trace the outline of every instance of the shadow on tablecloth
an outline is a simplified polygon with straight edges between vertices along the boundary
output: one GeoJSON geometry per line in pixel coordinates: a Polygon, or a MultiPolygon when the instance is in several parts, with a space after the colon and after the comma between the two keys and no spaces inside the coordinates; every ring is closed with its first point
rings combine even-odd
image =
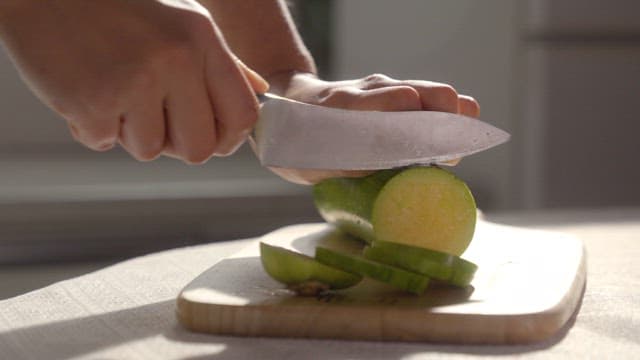
{"type": "Polygon", "coordinates": [[[307,339],[245,338],[218,336],[185,332],[183,328],[178,325],[165,335],[174,341],[198,343],[210,343],[223,344],[225,349],[220,352],[181,358],[185,360],[223,359],[354,359],[364,359],[368,360],[397,359],[415,355],[446,354],[455,355],[516,355],[540,351],[553,347],[562,341],[575,323],[577,315],[582,305],[582,296],[575,312],[559,332],[552,337],[542,342],[523,345],[476,345],[442,344],[358,341],[307,339]]]}
{"type": "Polygon", "coordinates": [[[421,354],[496,355],[513,355],[539,351],[552,347],[561,341],[575,322],[577,311],[558,334],[544,342],[527,345],[506,345],[502,346],[412,343],[393,343],[356,341],[293,339],[244,338],[207,335],[188,332],[179,325],[175,317],[175,302],[173,299],[152,304],[97,315],[9,330],[0,333],[0,358],[7,359],[37,358],[57,360],[96,355],[116,356],[120,358],[143,358],[152,353],[158,354],[154,358],[178,357],[191,360],[218,358],[227,359],[363,359],[367,360],[401,358],[405,356],[421,354]],[[215,352],[204,355],[206,345],[214,345],[215,352]]]}

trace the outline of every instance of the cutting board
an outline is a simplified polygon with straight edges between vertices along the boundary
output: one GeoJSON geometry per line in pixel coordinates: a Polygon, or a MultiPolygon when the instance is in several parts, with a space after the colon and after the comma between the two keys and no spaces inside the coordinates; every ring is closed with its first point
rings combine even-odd
{"type": "MultiPolygon", "coordinates": [[[[183,326],[193,331],[226,335],[441,342],[454,343],[528,343],[542,340],[558,332],[576,310],[584,290],[586,278],[585,254],[581,240],[562,234],[500,225],[479,220],[472,244],[462,257],[480,265],[471,286],[464,289],[441,286],[430,287],[425,294],[418,296],[399,291],[369,279],[349,289],[317,297],[298,297],[270,278],[264,271],[260,262],[258,242],[219,262],[196,278],[182,290],[177,299],[177,317],[183,326]]],[[[316,244],[327,244],[344,235],[326,224],[303,224],[282,228],[266,235],[259,240],[312,255],[316,244]]]]}

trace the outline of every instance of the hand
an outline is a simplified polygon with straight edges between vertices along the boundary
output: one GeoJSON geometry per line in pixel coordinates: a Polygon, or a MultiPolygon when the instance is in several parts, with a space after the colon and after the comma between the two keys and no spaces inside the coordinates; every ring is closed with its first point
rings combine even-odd
{"type": "MultiPolygon", "coordinates": [[[[457,113],[476,118],[479,114],[479,105],[472,97],[461,95],[450,85],[428,81],[412,80],[394,80],[384,75],[376,74],[365,77],[361,79],[332,82],[323,81],[310,74],[297,74],[290,76],[283,74],[280,78],[276,77],[271,80],[277,90],[286,97],[307,103],[331,107],[358,110],[396,111],[425,110],[457,113]]],[[[373,171],[304,170],[298,169],[270,168],[271,170],[288,181],[300,184],[313,184],[327,178],[338,177],[358,177],[368,175],[373,171]]]]}
{"type": "Polygon", "coordinates": [[[258,105],[254,93],[267,91],[268,85],[261,77],[241,63],[230,51],[208,11],[193,0],[76,0],[54,1],[22,0],[0,10],[0,35],[26,82],[41,100],[66,119],[75,139],[94,150],[108,150],[118,141],[137,160],[151,160],[163,153],[191,163],[202,163],[213,155],[231,154],[246,138],[257,118],[258,105]]]}

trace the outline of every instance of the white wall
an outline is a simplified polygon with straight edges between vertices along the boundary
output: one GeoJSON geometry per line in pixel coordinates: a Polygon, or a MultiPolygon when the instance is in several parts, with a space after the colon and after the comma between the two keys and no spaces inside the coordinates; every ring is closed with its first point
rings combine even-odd
{"type": "MultiPolygon", "coordinates": [[[[372,73],[384,73],[397,78],[418,78],[450,83],[462,93],[473,95],[480,103],[483,110],[480,118],[513,133],[519,119],[513,117],[517,100],[513,75],[516,71],[516,49],[518,34],[516,2],[509,0],[467,0],[447,1],[425,0],[347,0],[335,1],[334,60],[334,78],[350,78],[363,76],[372,73]]],[[[511,151],[516,150],[519,139],[514,136],[509,144],[466,159],[454,170],[467,181],[480,198],[480,203],[495,209],[516,206],[511,193],[515,191],[511,179],[513,155],[511,151]]]]}

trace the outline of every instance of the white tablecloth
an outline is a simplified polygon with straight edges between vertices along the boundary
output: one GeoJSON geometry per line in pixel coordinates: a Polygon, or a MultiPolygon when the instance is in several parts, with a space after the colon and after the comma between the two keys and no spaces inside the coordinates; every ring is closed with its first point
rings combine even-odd
{"type": "Polygon", "coordinates": [[[230,359],[407,359],[440,358],[453,359],[492,355],[501,358],[506,356],[539,358],[614,359],[640,359],[640,217],[638,211],[624,221],[600,212],[583,216],[569,216],[569,221],[560,221],[563,214],[543,217],[545,221],[523,215],[505,218],[516,223],[572,233],[584,240],[588,254],[588,274],[587,287],[578,316],[559,334],[546,342],[527,346],[470,346],[431,344],[390,343],[223,337],[190,333],[181,328],[174,315],[174,300],[181,288],[217,261],[255,240],[243,240],[171,250],[134,259],[73,279],[61,282],[36,291],[0,302],[0,359],[197,359],[213,358],[230,359]]]}

